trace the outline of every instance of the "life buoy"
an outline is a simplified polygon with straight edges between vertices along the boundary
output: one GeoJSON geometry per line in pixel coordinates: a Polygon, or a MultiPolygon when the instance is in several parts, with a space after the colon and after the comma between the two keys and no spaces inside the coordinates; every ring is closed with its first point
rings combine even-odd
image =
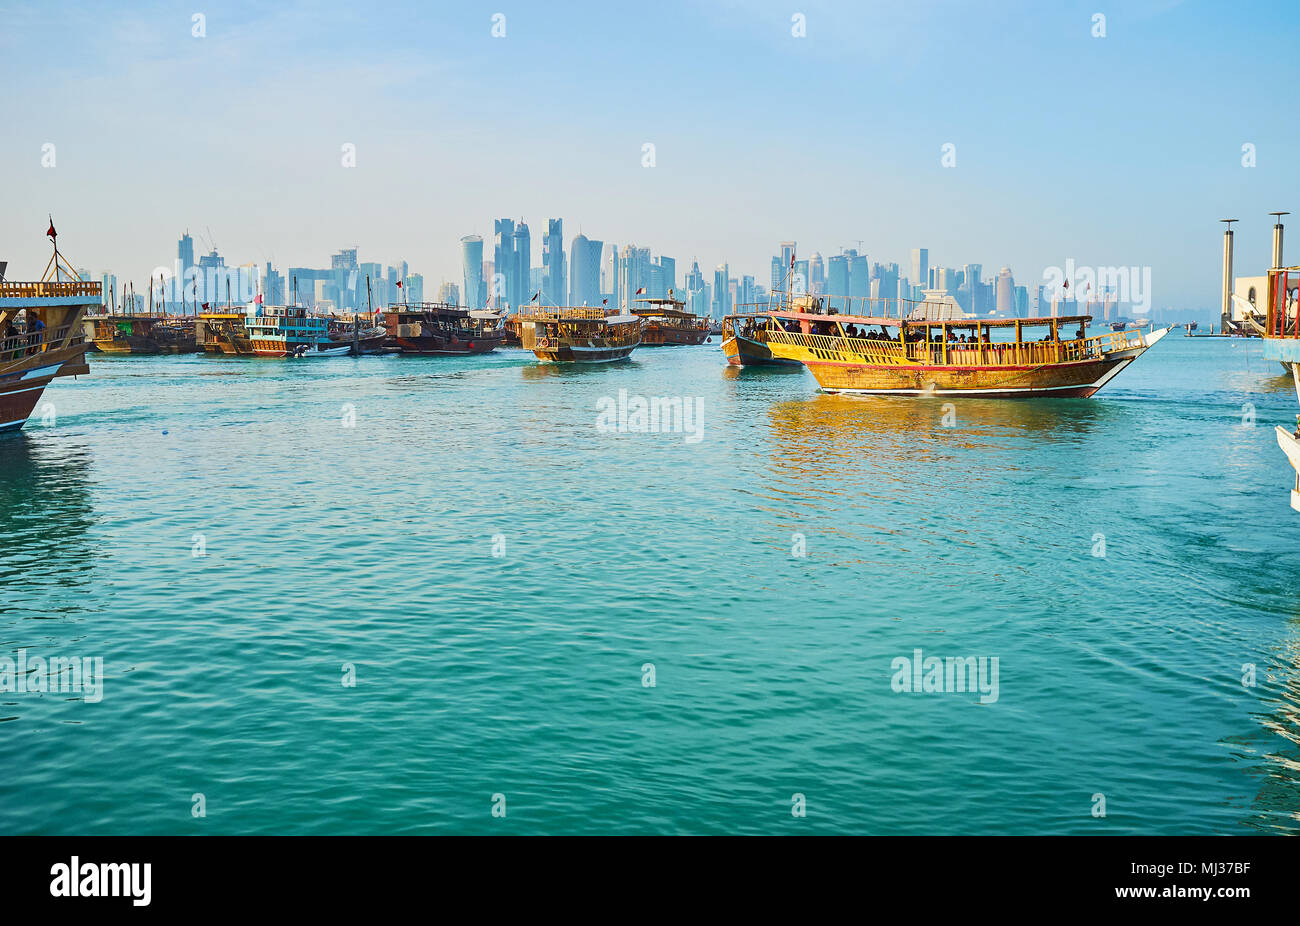
{"type": "Polygon", "coordinates": [[[549,338],[543,336],[538,342],[539,347],[544,349],[549,348],[550,344],[549,338]]]}

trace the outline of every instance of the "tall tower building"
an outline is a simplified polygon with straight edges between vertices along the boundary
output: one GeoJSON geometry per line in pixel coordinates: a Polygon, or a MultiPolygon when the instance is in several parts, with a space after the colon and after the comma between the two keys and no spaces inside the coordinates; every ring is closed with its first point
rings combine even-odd
{"type": "Polygon", "coordinates": [[[543,241],[543,294],[541,298],[546,304],[558,306],[568,305],[567,279],[568,275],[563,244],[562,219],[549,219],[547,233],[543,241]]]}
{"type": "Polygon", "coordinates": [[[180,262],[180,269],[182,274],[195,265],[194,248],[194,244],[192,238],[187,231],[178,241],[178,258],[180,262]]]}
{"type": "Polygon", "coordinates": [[[511,307],[515,306],[515,295],[514,280],[516,272],[515,243],[515,227],[512,219],[496,219],[494,225],[494,245],[493,278],[486,281],[488,286],[493,306],[499,308],[508,303],[511,307]]]}
{"type": "Polygon", "coordinates": [[[514,294],[512,298],[512,306],[519,307],[529,304],[535,291],[532,287],[531,240],[528,226],[521,219],[515,226],[513,237],[514,265],[514,294]]]}
{"type": "Polygon", "coordinates": [[[842,310],[844,309],[844,301],[849,294],[849,258],[843,254],[829,257],[827,269],[826,290],[827,295],[833,297],[836,301],[835,305],[842,310]]]}
{"type": "Polygon", "coordinates": [[[580,234],[571,241],[569,260],[570,270],[569,303],[577,306],[586,305],[601,305],[600,260],[604,242],[589,239],[580,234]]]}
{"type": "Polygon", "coordinates": [[[929,264],[927,248],[913,248],[911,254],[911,278],[913,283],[922,287],[929,287],[929,264]]]}
{"type": "Polygon", "coordinates": [[[1017,317],[1014,279],[1010,268],[1005,266],[1000,270],[996,280],[996,312],[999,317],[1017,317]]]}
{"type": "Polygon", "coordinates": [[[820,294],[826,292],[826,272],[823,257],[815,250],[810,256],[807,262],[808,270],[808,292],[816,294],[820,294]]]}
{"type": "Polygon", "coordinates": [[[711,309],[711,313],[714,318],[719,319],[730,313],[729,294],[730,290],[729,277],[729,266],[724,263],[718,265],[715,269],[713,287],[713,303],[711,309]]]}
{"type": "Polygon", "coordinates": [[[486,304],[486,295],[483,276],[483,241],[481,236],[471,235],[461,238],[463,270],[463,293],[466,306],[471,309],[482,309],[486,304]]]}

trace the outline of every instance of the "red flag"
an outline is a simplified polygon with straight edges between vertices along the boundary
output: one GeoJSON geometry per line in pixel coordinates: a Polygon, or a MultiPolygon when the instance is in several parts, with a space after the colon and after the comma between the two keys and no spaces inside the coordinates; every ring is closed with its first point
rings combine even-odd
{"type": "Polygon", "coordinates": [[[49,228],[47,232],[47,236],[53,239],[57,238],[57,234],[51,218],[49,228]]]}
{"type": "Polygon", "coordinates": [[[602,305],[607,305],[608,301],[608,299],[607,298],[602,300],[602,305]]]}
{"type": "Polygon", "coordinates": [[[534,294],[530,300],[530,302],[535,302],[538,298],[540,291],[538,291],[538,292],[534,294]]]}
{"type": "Polygon", "coordinates": [[[636,295],[640,295],[645,293],[646,292],[646,288],[645,287],[637,288],[636,295]]]}
{"type": "Polygon", "coordinates": [[[399,289],[403,287],[403,283],[400,280],[396,282],[396,285],[399,289]]]}

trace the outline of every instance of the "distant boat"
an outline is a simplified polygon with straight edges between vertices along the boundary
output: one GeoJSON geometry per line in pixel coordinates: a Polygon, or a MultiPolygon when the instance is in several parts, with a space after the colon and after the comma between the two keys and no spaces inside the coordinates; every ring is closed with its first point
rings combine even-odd
{"type": "Polygon", "coordinates": [[[642,319],[634,314],[599,308],[581,307],[537,307],[519,312],[521,343],[525,349],[532,350],[537,358],[544,361],[602,363],[627,359],[641,342],[642,319]]]}
{"type": "Polygon", "coordinates": [[[102,314],[87,316],[86,321],[89,336],[96,350],[106,353],[147,354],[171,354],[194,353],[198,350],[194,319],[159,315],[102,314]]]}
{"type": "Polygon", "coordinates": [[[382,312],[387,333],[386,346],[403,354],[426,355],[460,355],[486,353],[494,350],[505,341],[505,332],[501,316],[496,312],[440,303],[395,303],[382,312]]]}
{"type": "Polygon", "coordinates": [[[330,339],[327,318],[310,313],[307,308],[300,306],[268,306],[253,304],[248,307],[253,311],[245,319],[248,340],[255,355],[267,357],[334,356],[348,353],[351,345],[339,346],[330,339]]]}
{"type": "Polygon", "coordinates": [[[704,343],[710,334],[710,325],[692,313],[684,311],[685,303],[670,296],[661,298],[643,298],[634,300],[628,311],[642,319],[641,334],[643,346],[696,345],[704,343]]]}
{"type": "Polygon", "coordinates": [[[290,359],[305,359],[327,357],[346,356],[352,352],[352,344],[341,344],[331,341],[321,341],[313,344],[300,344],[294,348],[292,352],[287,355],[290,359]]]}

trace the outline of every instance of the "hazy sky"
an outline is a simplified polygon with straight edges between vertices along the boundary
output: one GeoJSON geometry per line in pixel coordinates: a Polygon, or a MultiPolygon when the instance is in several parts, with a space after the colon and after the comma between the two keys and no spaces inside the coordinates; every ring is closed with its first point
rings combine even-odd
{"type": "Polygon", "coordinates": [[[0,8],[0,76],[5,91],[0,153],[4,203],[0,250],[13,278],[37,277],[46,260],[46,213],[52,213],[73,264],[143,282],[153,267],[172,261],[181,231],[210,234],[229,264],[271,259],[279,266],[325,266],[338,247],[359,245],[361,260],[408,260],[432,293],[442,278],[460,282],[459,237],[478,232],[490,244],[494,216],[528,220],[537,264],[546,218],[564,218],[566,246],[576,232],[677,257],[680,278],[697,258],[708,276],[719,261],[764,281],[779,240],[797,239],[801,256],[860,246],[873,259],[908,266],[911,247],[928,246],[932,264],[983,263],[986,278],[1009,264],[1020,283],[1039,281],[1049,265],[1151,266],[1155,306],[1206,307],[1218,304],[1221,217],[1240,217],[1237,272],[1261,273],[1269,254],[1269,210],[1293,209],[1291,262],[1300,262],[1300,148],[1293,105],[1300,34],[1294,3],[1175,0],[967,3],[920,0],[874,3],[810,0],[662,0],[658,2],[218,3],[53,3],[0,8]],[[342,167],[342,145],[356,145],[356,167],[342,167]],[[1244,144],[1254,144],[1257,167],[1242,167],[1244,144]],[[955,145],[956,167],[941,166],[944,144],[955,145]],[[491,36],[495,13],[505,15],[505,37],[491,36]],[[205,15],[206,37],[193,37],[195,12],[205,15]],[[646,142],[655,145],[655,167],[641,166],[646,142]],[[792,36],[794,14],[804,16],[806,37],[792,36]],[[54,167],[41,166],[45,144],[54,144],[54,167]],[[1093,37],[1098,12],[1105,14],[1105,38],[1093,37]]]}

